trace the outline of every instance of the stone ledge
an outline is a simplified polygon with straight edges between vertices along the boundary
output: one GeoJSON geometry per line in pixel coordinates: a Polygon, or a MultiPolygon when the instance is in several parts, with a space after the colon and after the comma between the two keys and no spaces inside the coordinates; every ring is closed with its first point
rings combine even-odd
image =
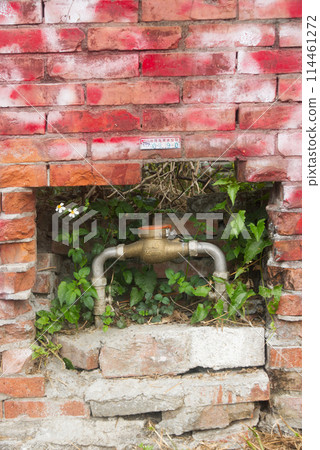
{"type": "Polygon", "coordinates": [[[265,362],[264,335],[264,327],[226,327],[222,328],[210,327],[195,327],[188,325],[172,324],[174,325],[135,325],[123,330],[111,328],[105,333],[99,330],[90,330],[74,335],[57,335],[57,342],[62,344],[62,356],[69,358],[76,367],[88,370],[100,367],[104,376],[108,378],[150,376],[176,374],[182,374],[198,367],[216,370],[263,366],[265,362]]]}

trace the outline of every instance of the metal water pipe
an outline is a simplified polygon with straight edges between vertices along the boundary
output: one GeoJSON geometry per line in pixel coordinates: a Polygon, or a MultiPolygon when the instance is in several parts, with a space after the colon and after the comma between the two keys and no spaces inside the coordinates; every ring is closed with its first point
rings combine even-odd
{"type": "MultiPolygon", "coordinates": [[[[102,325],[101,315],[105,312],[106,305],[112,303],[112,295],[106,296],[106,290],[107,280],[104,276],[104,265],[107,260],[112,259],[119,259],[123,260],[137,257],[143,262],[147,264],[154,264],[173,260],[181,256],[185,257],[188,256],[194,257],[207,255],[214,259],[215,269],[213,275],[227,280],[228,276],[226,260],[225,256],[221,249],[214,244],[193,240],[186,242],[182,242],[179,238],[169,239],[170,233],[171,225],[166,225],[162,226],[154,226],[142,227],[138,229],[139,241],[127,245],[121,244],[115,247],[111,247],[104,250],[101,254],[94,258],[92,265],[92,282],[97,291],[98,297],[95,301],[94,311],[95,321],[95,325],[100,328],[102,325]]],[[[222,297],[226,300],[225,285],[222,283],[215,283],[215,297],[218,299],[222,297]]]]}

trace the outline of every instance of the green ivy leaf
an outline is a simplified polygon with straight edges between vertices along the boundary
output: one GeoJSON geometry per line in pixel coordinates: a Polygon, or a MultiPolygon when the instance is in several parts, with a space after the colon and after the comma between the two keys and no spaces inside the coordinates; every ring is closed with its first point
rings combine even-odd
{"type": "Polygon", "coordinates": [[[135,283],[136,283],[138,287],[142,289],[145,293],[153,293],[154,290],[157,284],[157,276],[155,272],[151,269],[143,273],[137,271],[134,276],[135,283]]]}
{"type": "Polygon", "coordinates": [[[79,272],[78,272],[81,278],[84,278],[88,276],[90,272],[90,268],[88,267],[84,267],[80,269],[79,272]]]}
{"type": "Polygon", "coordinates": [[[233,205],[234,205],[237,193],[239,191],[240,187],[238,184],[232,184],[227,186],[227,192],[231,200],[232,204],[233,205]]]}
{"type": "Polygon", "coordinates": [[[172,291],[171,285],[170,287],[168,283],[162,282],[164,283],[161,283],[159,287],[162,292],[167,293],[171,293],[172,291]]]}
{"type": "Polygon", "coordinates": [[[83,298],[83,302],[84,304],[90,311],[93,310],[94,306],[94,301],[92,297],[88,296],[84,297],[83,298]]]}
{"type": "Polygon", "coordinates": [[[59,286],[58,289],[58,297],[61,307],[65,302],[65,296],[68,290],[68,286],[66,282],[64,281],[62,281],[59,286]]]}
{"type": "Polygon", "coordinates": [[[224,313],[224,300],[221,296],[214,306],[214,308],[218,316],[222,316],[224,313]]]}
{"type": "Polygon", "coordinates": [[[144,292],[136,287],[133,287],[130,294],[130,305],[131,307],[136,305],[140,302],[141,302],[144,296],[144,292]]]}
{"type": "Polygon", "coordinates": [[[267,240],[260,239],[259,241],[250,240],[249,239],[245,248],[244,257],[244,261],[246,264],[250,262],[258,255],[263,251],[263,249],[271,245],[271,241],[267,240]]]}
{"type": "Polygon", "coordinates": [[[252,223],[249,224],[249,226],[257,242],[258,241],[259,241],[265,229],[265,219],[260,219],[257,224],[258,225],[255,225],[252,223]]]}
{"type": "Polygon", "coordinates": [[[194,290],[194,295],[200,297],[206,297],[210,291],[211,289],[211,287],[209,286],[199,286],[195,289],[194,290]]]}
{"type": "Polygon", "coordinates": [[[131,284],[131,283],[133,279],[133,275],[131,270],[124,270],[123,273],[123,277],[124,279],[127,284],[131,284]]]}
{"type": "Polygon", "coordinates": [[[224,201],[219,203],[217,203],[212,209],[211,207],[210,212],[216,211],[219,210],[224,210],[226,206],[227,202],[227,200],[224,201]]]}
{"type": "Polygon", "coordinates": [[[72,361],[67,358],[63,357],[65,358],[62,358],[65,364],[66,369],[69,370],[75,370],[75,366],[74,368],[72,361]]]}
{"type": "Polygon", "coordinates": [[[211,309],[211,305],[204,306],[204,304],[200,304],[202,303],[198,304],[196,311],[193,314],[191,318],[191,324],[194,324],[199,322],[205,319],[208,315],[211,309]]]}

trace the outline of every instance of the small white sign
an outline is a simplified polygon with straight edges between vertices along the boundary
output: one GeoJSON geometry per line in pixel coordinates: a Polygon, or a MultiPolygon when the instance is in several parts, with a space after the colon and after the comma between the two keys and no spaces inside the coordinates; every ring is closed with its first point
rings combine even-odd
{"type": "Polygon", "coordinates": [[[151,137],[149,138],[140,138],[140,149],[143,150],[164,149],[177,149],[181,148],[181,141],[180,137],[151,137]]]}

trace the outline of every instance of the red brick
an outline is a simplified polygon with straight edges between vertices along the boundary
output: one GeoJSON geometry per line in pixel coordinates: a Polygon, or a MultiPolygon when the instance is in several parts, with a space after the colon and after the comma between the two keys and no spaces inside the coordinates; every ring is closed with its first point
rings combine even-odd
{"type": "Polygon", "coordinates": [[[9,163],[51,161],[76,160],[85,158],[87,153],[87,144],[85,140],[72,138],[67,138],[51,139],[33,138],[11,139],[0,140],[0,162],[5,164],[9,163]]]}
{"type": "Polygon", "coordinates": [[[238,69],[239,73],[249,73],[253,74],[268,73],[288,73],[301,72],[302,68],[302,54],[301,50],[295,49],[290,50],[272,50],[248,51],[240,50],[238,54],[238,69]]]}
{"type": "Polygon", "coordinates": [[[148,81],[143,80],[135,83],[121,82],[116,82],[88,84],[87,87],[87,100],[88,104],[97,105],[114,105],[137,104],[160,104],[179,103],[180,99],[179,86],[169,81],[163,80],[156,80],[148,81]]]}
{"type": "Polygon", "coordinates": [[[228,47],[273,46],[275,39],[275,31],[274,26],[269,24],[247,23],[234,23],[230,24],[226,23],[221,23],[217,24],[209,24],[193,25],[189,26],[189,32],[186,41],[186,48],[205,48],[228,47]]]}
{"type": "Polygon", "coordinates": [[[301,268],[294,268],[284,267],[273,265],[269,265],[267,268],[268,277],[270,281],[270,283],[274,286],[281,284],[285,290],[296,290],[300,291],[302,287],[302,273],[301,268]]]}
{"type": "Polygon", "coordinates": [[[28,301],[14,300],[0,300],[0,320],[14,319],[19,316],[28,313],[33,310],[32,309],[32,308],[28,301]]]}
{"type": "Polygon", "coordinates": [[[142,21],[155,21],[172,20],[176,21],[187,20],[198,20],[221,19],[228,19],[236,17],[236,0],[218,0],[212,4],[205,0],[177,0],[173,1],[169,0],[144,0],[142,4],[142,21]]]}
{"type": "Polygon", "coordinates": [[[155,130],[156,131],[185,131],[218,130],[231,130],[235,129],[235,107],[232,105],[226,105],[225,107],[205,108],[198,108],[194,107],[169,109],[170,108],[156,109],[146,109],[143,113],[143,129],[147,131],[155,130]]]}
{"type": "Polygon", "coordinates": [[[34,236],[35,230],[35,222],[34,217],[25,217],[18,219],[0,219],[0,240],[1,242],[5,241],[23,239],[30,238],[34,236]]]}
{"type": "Polygon", "coordinates": [[[285,183],[283,183],[282,186],[282,193],[283,203],[286,208],[301,208],[302,206],[302,189],[300,185],[293,185],[285,183]]]}
{"type": "Polygon", "coordinates": [[[11,272],[0,272],[0,296],[14,293],[31,289],[34,284],[35,280],[35,269],[34,267],[25,272],[17,272],[19,273],[11,272]]]}
{"type": "Polygon", "coordinates": [[[69,52],[81,50],[81,43],[85,37],[85,34],[80,29],[76,28],[57,29],[51,28],[16,28],[14,29],[10,29],[0,30],[0,53],[37,53],[60,52],[69,52]]]}
{"type": "MultiPolygon", "coordinates": [[[[30,320],[28,321],[17,322],[9,324],[0,325],[0,339],[1,345],[5,345],[18,342],[27,340],[34,339],[35,335],[34,320],[30,320]]],[[[0,383],[0,394],[1,392],[1,381],[0,383]]]]}
{"type": "Polygon", "coordinates": [[[300,368],[302,367],[302,349],[299,347],[291,347],[285,348],[281,347],[269,348],[269,368],[287,368],[289,369],[300,368]]]}
{"type": "Polygon", "coordinates": [[[32,351],[30,348],[18,349],[7,350],[2,353],[2,370],[6,375],[10,375],[14,374],[21,373],[30,368],[32,364],[32,351]]]}
{"type": "Polygon", "coordinates": [[[271,208],[273,207],[267,207],[268,214],[272,222],[276,232],[281,235],[296,235],[294,234],[302,235],[302,212],[278,211],[271,208]]]}
{"type": "Polygon", "coordinates": [[[84,54],[77,54],[73,55],[68,55],[48,56],[48,72],[50,76],[63,80],[76,79],[80,80],[87,79],[126,78],[139,76],[139,62],[137,54],[116,55],[84,54]]]}
{"type": "Polygon", "coordinates": [[[127,26],[123,27],[101,27],[97,28],[93,27],[88,29],[88,49],[96,51],[105,50],[143,50],[166,49],[177,48],[181,37],[181,28],[176,26],[153,27],[137,26],[127,26]]]}
{"type": "Polygon", "coordinates": [[[261,2],[260,0],[239,0],[239,20],[254,19],[269,19],[276,18],[274,19],[287,18],[296,18],[302,16],[302,0],[274,0],[261,2]]]}
{"type": "Polygon", "coordinates": [[[300,158],[287,158],[287,169],[288,181],[302,181],[302,159],[300,158]]]}
{"type": "Polygon", "coordinates": [[[2,81],[11,81],[15,82],[24,81],[30,81],[39,80],[44,77],[44,60],[36,57],[26,56],[2,56],[0,60],[0,77],[2,81]]]}
{"type": "Polygon", "coordinates": [[[47,185],[47,171],[45,165],[13,165],[9,166],[0,166],[0,188],[9,187],[38,187],[47,185]]]}
{"type": "Polygon", "coordinates": [[[196,53],[165,53],[155,54],[149,53],[141,56],[142,66],[142,75],[147,76],[203,76],[223,74],[233,74],[235,71],[235,52],[217,53],[204,53],[198,52],[196,53]]]}
{"type": "Polygon", "coordinates": [[[286,23],[281,23],[279,26],[279,43],[280,47],[302,47],[302,26],[301,22],[288,22],[286,23]]]}
{"type": "Polygon", "coordinates": [[[184,137],[184,145],[186,156],[190,158],[207,157],[218,157],[222,156],[226,158],[244,158],[250,156],[258,156],[271,155],[274,153],[275,141],[275,136],[270,134],[254,133],[212,133],[208,134],[197,134],[189,135],[184,137]]]}
{"type": "Polygon", "coordinates": [[[299,131],[295,131],[293,132],[279,133],[278,138],[278,150],[281,155],[286,156],[300,156],[302,152],[302,133],[299,131]]]}
{"type": "Polygon", "coordinates": [[[34,293],[41,294],[49,293],[53,290],[54,286],[54,280],[51,273],[49,272],[38,272],[36,276],[36,279],[34,284],[32,288],[32,292],[34,293]]]}
{"type": "Polygon", "coordinates": [[[302,259],[302,243],[301,238],[297,240],[287,240],[275,241],[273,245],[273,253],[275,261],[298,261],[302,259]]]}
{"type": "Polygon", "coordinates": [[[47,401],[43,400],[39,401],[31,400],[32,401],[20,400],[8,400],[4,402],[5,418],[12,419],[24,416],[31,418],[39,418],[63,416],[88,417],[89,415],[89,407],[82,401],[72,400],[68,400],[61,402],[51,400],[47,401]]]}
{"type": "Polygon", "coordinates": [[[237,165],[237,177],[239,181],[259,182],[266,181],[288,181],[287,168],[287,162],[284,158],[276,157],[266,157],[264,158],[256,159],[252,159],[245,161],[239,161],[237,165]]]}
{"type": "Polygon", "coordinates": [[[83,2],[80,4],[75,4],[72,9],[72,0],[51,0],[46,3],[45,12],[45,23],[61,23],[101,22],[105,23],[110,22],[138,22],[138,0],[123,0],[119,1],[109,0],[95,0],[88,2],[83,2]]]}
{"type": "Polygon", "coordinates": [[[139,164],[104,164],[87,165],[87,164],[82,165],[78,164],[50,165],[50,186],[64,186],[101,185],[129,185],[138,183],[141,178],[141,170],[139,164]]]}
{"type": "Polygon", "coordinates": [[[61,105],[80,105],[84,103],[84,95],[82,86],[74,84],[67,85],[59,84],[32,84],[30,85],[4,86],[0,86],[0,107],[40,106],[61,105]]]}
{"type": "Polygon", "coordinates": [[[120,160],[149,159],[155,159],[159,158],[164,159],[181,157],[181,149],[140,150],[140,136],[117,137],[99,138],[93,139],[91,149],[93,160],[120,160]]]}
{"type": "Polygon", "coordinates": [[[184,83],[183,90],[183,99],[184,103],[213,103],[218,102],[225,103],[230,102],[234,103],[249,102],[270,102],[274,100],[276,95],[276,79],[264,78],[254,79],[256,80],[239,78],[222,78],[224,79],[189,80],[184,83]]]}
{"type": "Polygon", "coordinates": [[[33,212],[35,209],[35,196],[34,192],[30,191],[31,192],[4,192],[2,202],[2,210],[7,214],[16,214],[28,212],[33,212]]]}
{"type": "Polygon", "coordinates": [[[278,88],[279,100],[284,101],[292,100],[293,101],[301,101],[302,99],[302,79],[300,78],[291,78],[287,77],[289,78],[279,78],[279,86],[278,88]]]}
{"type": "Polygon", "coordinates": [[[45,116],[43,113],[31,112],[11,112],[4,112],[0,113],[0,135],[14,135],[19,134],[23,135],[40,134],[45,134],[45,116]]]}
{"type": "Polygon", "coordinates": [[[302,314],[302,300],[301,295],[297,294],[298,293],[294,294],[283,293],[281,296],[279,305],[277,310],[277,314],[283,315],[286,316],[301,316],[302,314]]]}
{"type": "Polygon", "coordinates": [[[45,378],[42,376],[37,376],[33,377],[0,377],[0,393],[12,397],[28,398],[33,397],[43,397],[45,393],[45,378]]]}
{"type": "Polygon", "coordinates": [[[116,131],[128,131],[138,129],[140,121],[139,117],[134,116],[126,110],[109,110],[90,112],[92,111],[54,111],[49,113],[48,118],[48,131],[55,133],[59,132],[64,133],[69,132],[73,133],[82,132],[89,133],[93,132],[116,131]]]}
{"type": "Polygon", "coordinates": [[[42,19],[42,7],[41,0],[18,0],[14,1],[7,1],[1,2],[0,17],[0,25],[11,25],[28,24],[32,24],[41,23],[42,19]]]}
{"type": "Polygon", "coordinates": [[[239,124],[241,129],[280,129],[301,128],[302,124],[302,117],[301,104],[274,104],[276,105],[248,106],[240,106],[239,111],[239,124]]]}

